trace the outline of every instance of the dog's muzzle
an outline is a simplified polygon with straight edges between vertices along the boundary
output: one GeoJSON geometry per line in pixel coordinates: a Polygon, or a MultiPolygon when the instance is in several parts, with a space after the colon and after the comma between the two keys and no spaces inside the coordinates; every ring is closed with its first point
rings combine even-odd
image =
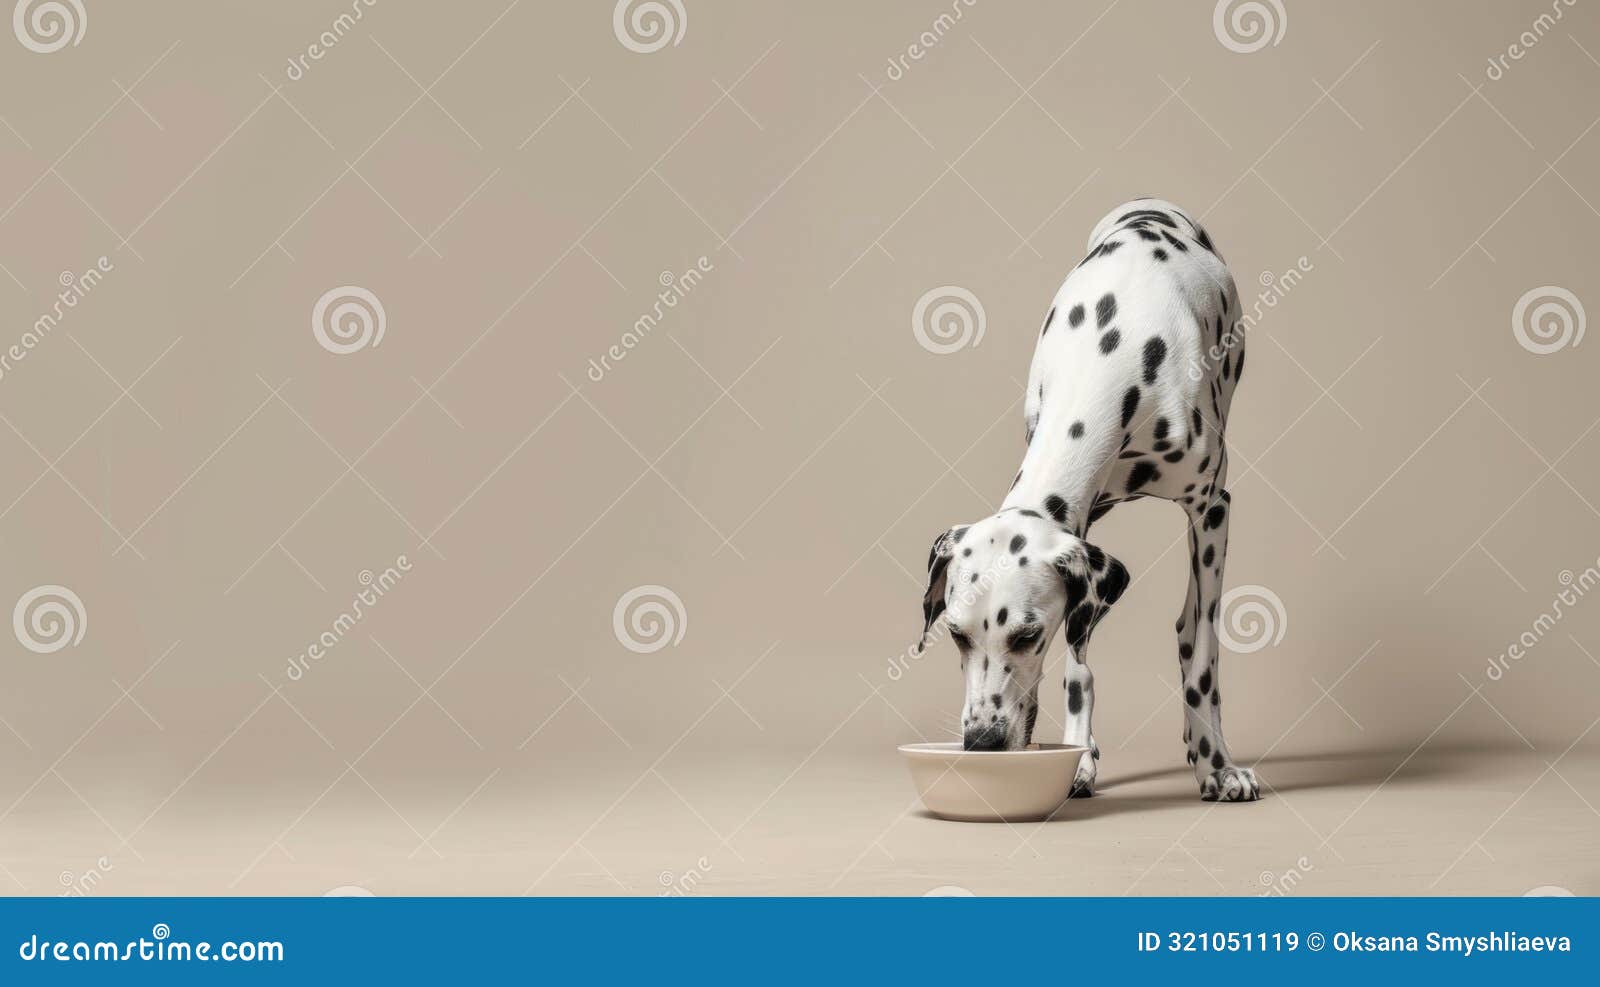
{"type": "Polygon", "coordinates": [[[1000,751],[1006,749],[1008,730],[1008,721],[1002,718],[993,723],[980,726],[969,726],[963,733],[963,751],[1000,751]]]}

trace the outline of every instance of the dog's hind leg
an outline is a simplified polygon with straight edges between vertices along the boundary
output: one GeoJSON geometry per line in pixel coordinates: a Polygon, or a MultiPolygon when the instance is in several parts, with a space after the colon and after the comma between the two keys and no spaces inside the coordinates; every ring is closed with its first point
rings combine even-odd
{"type": "Polygon", "coordinates": [[[1210,498],[1191,507],[1191,582],[1189,594],[1190,606],[1179,631],[1180,665],[1182,669],[1186,747],[1205,801],[1250,801],[1259,798],[1259,785],[1252,769],[1236,766],[1223,738],[1220,707],[1220,648],[1215,626],[1221,595],[1231,504],[1229,494],[1220,487],[1220,472],[1210,498]]]}

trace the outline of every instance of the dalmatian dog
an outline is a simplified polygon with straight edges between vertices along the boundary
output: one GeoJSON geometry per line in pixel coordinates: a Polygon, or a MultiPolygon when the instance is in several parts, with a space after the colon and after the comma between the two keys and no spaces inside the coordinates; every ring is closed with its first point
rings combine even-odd
{"type": "Polygon", "coordinates": [[[1230,513],[1224,427],[1244,361],[1240,305],[1233,278],[1204,228],[1164,199],[1137,199],[1115,209],[1095,226],[1087,254],[1060,286],[1043,323],[1029,375],[1025,403],[1026,453],[998,513],[939,534],[929,555],[922,647],[942,614],[960,654],[966,690],[961,720],[966,750],[1017,750],[1033,738],[1046,647],[1065,624],[1065,743],[1088,748],[1076,772],[1073,795],[1093,795],[1099,754],[1091,728],[1095,692],[1087,655],[1094,628],[1130,582],[1123,564],[1086,540],[1091,525],[1119,503],[1149,496],[1179,503],[1187,516],[1190,563],[1187,597],[1176,621],[1187,756],[1205,801],[1252,801],[1261,793],[1253,771],[1234,762],[1222,733],[1219,651],[1215,622],[1222,589],[1230,513]]]}

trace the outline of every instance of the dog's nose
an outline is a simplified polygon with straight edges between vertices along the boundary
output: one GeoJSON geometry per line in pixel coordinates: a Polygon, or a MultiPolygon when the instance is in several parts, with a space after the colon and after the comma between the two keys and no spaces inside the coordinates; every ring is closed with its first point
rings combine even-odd
{"type": "Polygon", "coordinates": [[[1007,731],[1007,720],[1001,719],[986,725],[972,725],[967,727],[963,736],[963,750],[968,751],[998,751],[1006,749],[1007,731]]]}

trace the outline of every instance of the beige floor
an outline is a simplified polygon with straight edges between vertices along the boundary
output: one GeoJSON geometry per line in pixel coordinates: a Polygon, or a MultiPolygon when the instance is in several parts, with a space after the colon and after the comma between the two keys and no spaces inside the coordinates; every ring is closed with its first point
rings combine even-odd
{"type": "Polygon", "coordinates": [[[1261,894],[1519,895],[1552,884],[1580,894],[1600,892],[1600,832],[1590,794],[1600,790],[1600,753],[1577,749],[1549,768],[1553,754],[1445,745],[1346,755],[1276,757],[1259,765],[1273,792],[1256,805],[1208,805],[1196,799],[1191,779],[1153,750],[1109,753],[1102,794],[1051,822],[1021,825],[949,823],[923,815],[892,752],[876,762],[821,752],[777,751],[734,757],[682,756],[642,772],[632,763],[579,771],[550,763],[523,779],[502,772],[463,805],[440,805],[395,786],[382,796],[351,775],[329,784],[248,791],[202,785],[157,810],[135,835],[77,799],[65,784],[47,780],[6,822],[0,853],[14,893],[319,895],[349,885],[380,894],[521,894],[916,895],[953,887],[981,895],[1261,894]],[[306,790],[322,799],[298,815],[306,790]]]}

